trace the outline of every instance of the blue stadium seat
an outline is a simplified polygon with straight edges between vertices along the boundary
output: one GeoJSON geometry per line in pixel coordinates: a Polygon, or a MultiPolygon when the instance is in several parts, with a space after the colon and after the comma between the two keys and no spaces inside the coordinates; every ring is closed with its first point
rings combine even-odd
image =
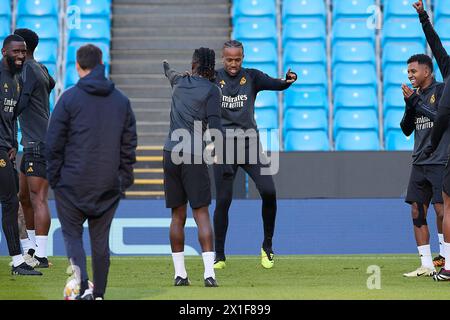
{"type": "Polygon", "coordinates": [[[325,4],[324,0],[283,0],[282,7],[282,18],[285,23],[289,18],[306,17],[310,18],[313,17],[322,19],[325,23],[326,17],[326,11],[325,4]]]}
{"type": "MultiPolygon", "coordinates": [[[[386,21],[391,18],[402,17],[408,17],[417,18],[417,14],[412,5],[417,0],[399,0],[395,1],[389,0],[391,1],[384,1],[384,20],[386,21]]],[[[426,5],[425,2],[424,0],[424,5],[426,5]]]]}
{"type": "Polygon", "coordinates": [[[56,63],[44,63],[45,67],[47,68],[50,75],[56,80],[57,78],[57,68],[56,63]]]}
{"type": "Polygon", "coordinates": [[[374,13],[368,12],[368,10],[370,7],[375,5],[375,0],[355,0],[351,1],[333,0],[333,20],[335,21],[342,18],[364,18],[366,19],[374,13]]]}
{"type": "Polygon", "coordinates": [[[253,18],[255,19],[242,21],[233,28],[232,38],[241,41],[257,40],[272,41],[276,46],[277,42],[277,31],[276,26],[270,19],[264,18],[253,18]]]}
{"type": "Polygon", "coordinates": [[[274,78],[278,78],[277,64],[273,63],[250,63],[245,61],[245,58],[244,60],[243,67],[248,68],[256,69],[261,71],[274,78]]]}
{"type": "Polygon", "coordinates": [[[404,110],[405,106],[405,103],[402,91],[400,87],[396,86],[394,87],[390,87],[384,92],[384,96],[383,109],[384,115],[390,109],[394,108],[398,108],[402,110],[404,110]]]}
{"type": "Polygon", "coordinates": [[[4,38],[6,38],[11,32],[10,22],[7,18],[3,17],[0,17],[0,37],[3,43],[4,38]]]}
{"type": "Polygon", "coordinates": [[[438,20],[436,20],[435,27],[435,29],[439,36],[442,42],[443,41],[450,40],[450,32],[449,28],[450,18],[446,18],[441,18],[438,20]]]}
{"type": "Polygon", "coordinates": [[[79,29],[75,28],[69,30],[69,44],[74,41],[85,41],[90,40],[103,41],[108,44],[109,44],[111,38],[110,29],[110,19],[100,19],[83,18],[81,21],[81,25],[79,29]]]}
{"type": "Polygon", "coordinates": [[[58,1],[52,0],[18,0],[17,14],[19,18],[23,16],[49,16],[58,17],[58,1]]]}
{"type": "Polygon", "coordinates": [[[340,41],[335,43],[333,47],[332,58],[332,64],[341,63],[350,63],[354,62],[369,63],[376,65],[376,60],[374,48],[372,43],[368,42],[356,42],[340,41]]]}
{"type": "Polygon", "coordinates": [[[315,18],[299,19],[291,19],[283,25],[282,38],[283,44],[286,45],[291,41],[318,41],[322,43],[325,48],[326,40],[326,25],[322,20],[315,18]]]}
{"type": "Polygon", "coordinates": [[[11,1],[2,1],[0,4],[0,15],[3,16],[10,16],[12,12],[11,9],[11,1]]]}
{"type": "Polygon", "coordinates": [[[343,130],[338,133],[335,140],[335,151],[376,151],[380,150],[379,138],[377,132],[373,130],[343,130]]]}
{"type": "Polygon", "coordinates": [[[291,130],[319,130],[328,131],[328,119],[326,111],[324,109],[312,108],[313,109],[307,108],[290,108],[284,113],[283,128],[284,132],[291,130]]]}
{"type": "Polygon", "coordinates": [[[54,109],[55,105],[55,90],[52,90],[52,91],[49,97],[50,111],[51,113],[54,109]]]}
{"type": "Polygon", "coordinates": [[[360,86],[342,86],[337,88],[334,94],[334,109],[338,110],[342,108],[371,108],[375,110],[378,110],[377,94],[376,90],[372,86],[368,87],[360,86]]]}
{"type": "Polygon", "coordinates": [[[340,86],[354,85],[365,86],[373,86],[375,89],[377,86],[377,80],[376,71],[375,67],[371,64],[349,64],[351,63],[344,64],[340,63],[333,67],[333,86],[335,89],[340,86]]]}
{"type": "Polygon", "coordinates": [[[255,108],[265,108],[269,107],[273,108],[278,109],[278,97],[277,92],[273,91],[263,90],[265,91],[260,91],[257,95],[255,102],[255,108]]]}
{"type": "Polygon", "coordinates": [[[232,10],[232,17],[234,21],[240,18],[255,18],[253,17],[262,18],[270,18],[275,24],[276,14],[276,5],[274,0],[241,0],[237,1],[233,1],[232,10]]]}
{"type": "Polygon", "coordinates": [[[75,63],[76,61],[76,51],[82,46],[89,43],[97,46],[102,50],[103,56],[103,60],[105,64],[109,64],[110,60],[110,47],[109,43],[106,43],[102,41],[89,40],[87,41],[79,42],[75,41],[71,41],[67,48],[67,52],[66,63],[75,63]]]}
{"type": "Polygon", "coordinates": [[[388,64],[386,68],[384,69],[383,70],[383,82],[384,90],[386,91],[389,86],[393,86],[398,88],[399,90],[400,88],[402,83],[408,84],[410,83],[408,77],[407,69],[407,65],[405,64],[388,64]]]}
{"type": "Polygon", "coordinates": [[[341,109],[336,111],[334,118],[334,136],[336,137],[340,130],[345,130],[354,129],[371,130],[378,131],[378,118],[376,110],[370,109],[358,109],[354,108],[352,109],[341,109]]]}
{"type": "Polygon", "coordinates": [[[278,114],[277,109],[273,108],[255,108],[255,119],[257,123],[258,128],[261,129],[274,129],[279,127],[278,124],[278,114]]]}
{"type": "Polygon", "coordinates": [[[328,112],[328,107],[327,94],[324,88],[312,89],[301,87],[292,86],[284,92],[284,110],[286,111],[290,108],[321,108],[328,112]]]}
{"type": "Polygon", "coordinates": [[[22,152],[23,152],[23,147],[20,142],[22,138],[22,134],[20,128],[17,135],[19,144],[19,150],[17,151],[22,152]]]}
{"type": "Polygon", "coordinates": [[[386,67],[388,63],[402,63],[406,65],[406,62],[408,58],[415,54],[422,53],[426,52],[426,47],[420,43],[416,42],[409,43],[397,42],[388,42],[383,49],[382,60],[382,68],[386,67]]]}
{"type": "Polygon", "coordinates": [[[76,64],[69,64],[66,66],[65,77],[65,89],[74,85],[78,82],[79,78],[75,65],[76,64]]]}
{"type": "Polygon", "coordinates": [[[59,38],[58,21],[56,17],[19,17],[16,28],[27,28],[31,29],[37,33],[40,39],[54,39],[55,42],[57,42],[59,38]]]}
{"type": "Polygon", "coordinates": [[[277,63],[278,59],[277,49],[274,43],[270,41],[243,41],[244,50],[245,56],[245,61],[253,63],[262,63],[266,62],[277,63]]]}
{"type": "Polygon", "coordinates": [[[0,4],[0,36],[2,33],[2,20],[6,20],[5,24],[8,24],[8,30],[10,29],[11,19],[12,14],[11,9],[11,2],[9,1],[1,1],[0,4]]]}
{"type": "Polygon", "coordinates": [[[450,1],[448,0],[435,0],[434,3],[434,18],[436,22],[442,18],[450,18],[450,1]]]}
{"type": "Polygon", "coordinates": [[[340,19],[333,24],[332,33],[332,38],[333,44],[339,41],[367,41],[373,44],[375,49],[375,30],[368,28],[366,19],[340,19]]]}
{"type": "Polygon", "coordinates": [[[58,45],[56,42],[49,40],[43,39],[39,41],[39,44],[34,53],[34,56],[36,60],[42,63],[52,63],[56,64],[57,63],[58,51],[58,45]]]}
{"type": "Polygon", "coordinates": [[[414,146],[414,136],[413,134],[408,137],[405,136],[401,130],[390,130],[386,135],[385,142],[386,150],[393,151],[409,151],[413,150],[414,146]]]}
{"type": "Polygon", "coordinates": [[[96,16],[101,17],[105,17],[109,18],[111,14],[111,0],[68,0],[68,6],[76,6],[80,8],[80,12],[82,16],[88,16],[92,17],[96,16]]]}
{"type": "Polygon", "coordinates": [[[260,129],[259,132],[260,140],[264,151],[279,151],[280,149],[278,130],[272,130],[260,129]]]}
{"type": "Polygon", "coordinates": [[[291,86],[294,87],[300,86],[305,86],[322,87],[326,89],[328,86],[328,80],[326,68],[322,65],[318,64],[296,64],[292,63],[284,66],[284,73],[290,68],[298,74],[298,80],[291,86]]]}
{"type": "Polygon", "coordinates": [[[284,47],[283,60],[285,65],[289,65],[289,63],[318,63],[326,65],[326,50],[321,42],[300,42],[302,41],[295,42],[291,41],[284,47]]]}
{"type": "Polygon", "coordinates": [[[328,135],[326,131],[320,130],[291,130],[286,133],[284,140],[284,145],[285,151],[327,151],[330,149],[328,135]]]}
{"type": "Polygon", "coordinates": [[[417,18],[403,19],[399,19],[395,18],[385,22],[384,24],[382,36],[382,46],[385,47],[387,43],[391,41],[408,42],[416,42],[424,46],[426,42],[424,34],[420,23],[417,18]]]}
{"type": "Polygon", "coordinates": [[[384,132],[389,132],[387,131],[395,129],[393,130],[401,129],[400,127],[400,123],[402,119],[405,111],[399,108],[390,108],[392,109],[386,111],[386,114],[384,118],[384,132]]]}

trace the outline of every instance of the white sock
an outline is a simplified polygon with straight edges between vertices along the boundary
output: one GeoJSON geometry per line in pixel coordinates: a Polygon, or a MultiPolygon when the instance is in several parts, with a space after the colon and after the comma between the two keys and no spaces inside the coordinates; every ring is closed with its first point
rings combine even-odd
{"type": "Polygon", "coordinates": [[[185,268],[184,257],[184,252],[175,252],[177,253],[172,253],[172,256],[175,270],[175,274],[174,279],[179,276],[183,278],[185,278],[187,277],[187,273],[185,268]]]}
{"type": "Polygon", "coordinates": [[[28,238],[24,239],[20,239],[20,242],[23,250],[23,254],[27,254],[29,249],[31,249],[35,250],[35,244],[28,238]]]}
{"type": "Polygon", "coordinates": [[[35,230],[29,230],[27,229],[28,238],[31,240],[34,245],[36,245],[36,237],[35,239],[36,235],[35,230]]]}
{"type": "Polygon", "coordinates": [[[450,270],[450,243],[445,242],[443,243],[444,249],[445,264],[444,268],[447,270],[450,270]]]}
{"type": "Polygon", "coordinates": [[[47,257],[47,244],[48,236],[36,236],[36,246],[37,246],[35,255],[40,258],[47,257]]]}
{"type": "Polygon", "coordinates": [[[12,256],[13,264],[14,267],[16,267],[25,262],[25,261],[22,255],[21,254],[19,255],[12,256]]]}
{"type": "Polygon", "coordinates": [[[421,260],[421,265],[427,268],[434,268],[433,261],[432,263],[431,249],[429,243],[428,245],[417,246],[418,249],[421,260]]]}
{"type": "Polygon", "coordinates": [[[215,256],[215,252],[203,252],[202,255],[205,270],[204,271],[204,279],[211,277],[215,279],[215,275],[214,268],[213,268],[215,256]]]}
{"type": "Polygon", "coordinates": [[[439,246],[439,252],[440,256],[444,257],[444,248],[443,244],[444,242],[444,238],[443,234],[439,233],[438,232],[439,246]]]}

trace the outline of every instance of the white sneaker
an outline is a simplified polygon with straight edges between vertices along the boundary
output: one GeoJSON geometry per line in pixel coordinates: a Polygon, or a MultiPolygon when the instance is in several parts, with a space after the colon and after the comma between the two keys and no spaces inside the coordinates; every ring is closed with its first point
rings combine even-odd
{"type": "Polygon", "coordinates": [[[417,277],[426,276],[430,277],[435,275],[436,273],[436,271],[434,267],[433,268],[429,268],[422,266],[417,269],[413,271],[408,273],[404,273],[403,276],[408,277],[417,277]]]}

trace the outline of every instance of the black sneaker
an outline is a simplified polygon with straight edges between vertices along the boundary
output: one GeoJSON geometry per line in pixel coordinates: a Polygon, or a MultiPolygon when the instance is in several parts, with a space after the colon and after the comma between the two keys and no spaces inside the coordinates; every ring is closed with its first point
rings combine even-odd
{"type": "Polygon", "coordinates": [[[441,268],[441,269],[437,274],[433,276],[433,279],[436,281],[450,281],[450,270],[446,270],[443,268],[441,268]]]}
{"type": "Polygon", "coordinates": [[[189,277],[183,278],[179,276],[178,275],[174,281],[174,286],[189,286],[190,284],[190,282],[188,278],[189,277]]]}
{"type": "Polygon", "coordinates": [[[13,266],[11,272],[12,275],[37,275],[41,276],[43,274],[35,269],[24,262],[23,263],[16,267],[13,266]]]}
{"type": "Polygon", "coordinates": [[[48,258],[44,257],[42,257],[42,258],[35,255],[34,258],[39,262],[36,266],[36,268],[49,268],[49,263],[48,258]]]}
{"type": "Polygon", "coordinates": [[[31,256],[32,257],[34,257],[35,251],[34,249],[29,249],[27,252],[27,254],[31,256]]]}
{"type": "Polygon", "coordinates": [[[205,287],[218,287],[218,283],[217,282],[213,277],[210,277],[204,280],[205,287]]]}

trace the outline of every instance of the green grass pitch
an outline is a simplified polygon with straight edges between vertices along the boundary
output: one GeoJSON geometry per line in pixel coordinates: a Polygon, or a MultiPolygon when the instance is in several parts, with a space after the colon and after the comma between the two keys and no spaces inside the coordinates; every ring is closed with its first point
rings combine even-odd
{"type": "MultiPolygon", "coordinates": [[[[252,300],[353,299],[406,299],[450,299],[450,282],[435,282],[430,277],[412,278],[404,278],[401,274],[414,270],[421,261],[416,255],[296,255],[294,256],[276,256],[274,268],[269,270],[263,269],[258,256],[229,256],[227,260],[227,268],[223,270],[216,270],[216,277],[219,283],[220,288],[204,288],[203,283],[203,263],[200,257],[186,257],[186,266],[191,283],[191,287],[173,287],[173,264],[170,256],[122,257],[112,257],[108,285],[105,299],[121,299],[182,300],[186,299],[201,300],[252,300]],[[367,283],[375,283],[368,278],[375,275],[368,272],[368,266],[378,266],[380,271],[380,289],[369,289],[367,283]]],[[[44,276],[38,277],[10,276],[9,257],[2,256],[0,260],[0,300],[39,299],[61,300],[63,296],[63,287],[68,276],[65,272],[68,265],[65,257],[49,257],[53,265],[50,269],[42,269],[44,276]]]]}

